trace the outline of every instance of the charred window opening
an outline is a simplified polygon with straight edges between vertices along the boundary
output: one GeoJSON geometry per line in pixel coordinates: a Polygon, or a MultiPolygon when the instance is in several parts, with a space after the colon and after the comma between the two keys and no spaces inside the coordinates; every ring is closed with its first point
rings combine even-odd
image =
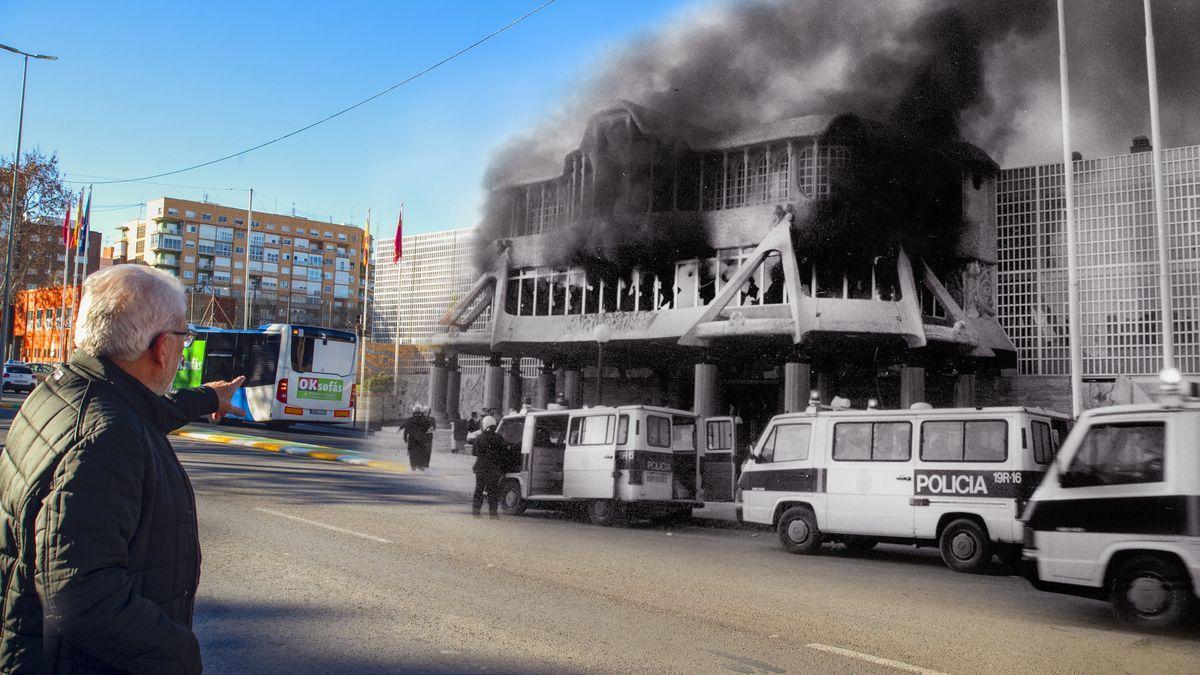
{"type": "Polygon", "coordinates": [[[836,265],[824,265],[808,262],[800,264],[801,291],[805,296],[818,298],[887,301],[900,301],[901,295],[896,258],[894,254],[877,256],[870,260],[849,261],[836,265]]]}
{"type": "Polygon", "coordinates": [[[848,166],[850,162],[850,152],[848,148],[838,145],[820,145],[814,142],[813,146],[801,149],[797,154],[796,183],[803,195],[812,199],[818,199],[831,196],[833,183],[833,176],[836,170],[848,166]]]}

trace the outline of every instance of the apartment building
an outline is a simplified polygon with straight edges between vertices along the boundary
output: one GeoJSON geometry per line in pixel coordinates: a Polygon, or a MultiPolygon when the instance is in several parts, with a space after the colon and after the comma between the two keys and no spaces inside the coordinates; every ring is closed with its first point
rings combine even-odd
{"type": "Polygon", "coordinates": [[[366,244],[362,228],[281,214],[255,212],[247,225],[247,209],[162,196],[146,203],[146,217],[121,224],[122,238],[115,253],[129,262],[148,264],[176,275],[189,292],[190,321],[212,325],[241,326],[247,294],[251,303],[249,324],[298,323],[353,330],[358,327],[363,299],[362,247],[366,244]]]}

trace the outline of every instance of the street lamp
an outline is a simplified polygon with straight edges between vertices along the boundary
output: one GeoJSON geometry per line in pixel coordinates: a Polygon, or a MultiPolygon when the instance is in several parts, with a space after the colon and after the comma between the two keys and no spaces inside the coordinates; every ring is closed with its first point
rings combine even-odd
{"type": "Polygon", "coordinates": [[[598,349],[597,370],[596,399],[596,405],[602,405],[603,395],[603,382],[604,378],[603,369],[603,352],[604,346],[611,338],[611,330],[606,324],[598,324],[593,331],[593,337],[597,344],[598,349]]]}
{"type": "MultiPolygon", "coordinates": [[[[28,63],[30,58],[45,60],[56,60],[57,57],[40,54],[30,54],[6,45],[0,44],[1,49],[23,56],[23,70],[16,151],[13,161],[12,191],[10,195],[10,205],[7,244],[5,260],[2,305],[0,313],[0,358],[7,360],[9,315],[11,310],[9,299],[11,263],[15,230],[18,221],[16,209],[19,168],[23,129],[23,121],[28,63]]],[[[4,397],[0,387],[0,401],[4,397]]]]}

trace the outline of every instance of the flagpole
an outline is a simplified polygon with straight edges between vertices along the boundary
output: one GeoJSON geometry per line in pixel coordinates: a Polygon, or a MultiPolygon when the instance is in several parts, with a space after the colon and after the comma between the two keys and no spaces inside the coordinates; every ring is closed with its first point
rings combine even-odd
{"type": "Polygon", "coordinates": [[[400,355],[400,322],[401,300],[401,278],[403,247],[402,240],[403,233],[402,228],[404,201],[401,203],[399,220],[402,226],[397,229],[396,237],[401,241],[394,242],[394,250],[398,249],[402,253],[395,258],[396,270],[396,289],[397,295],[393,374],[393,396],[397,396],[399,389],[400,355]]]}
{"type": "MultiPolygon", "coordinates": [[[[370,300],[370,252],[371,234],[370,209],[368,207],[362,257],[364,268],[362,314],[360,322],[360,345],[359,372],[360,392],[357,400],[360,405],[365,401],[368,392],[366,382],[367,331],[368,307],[370,300]]],[[[364,407],[364,438],[369,438],[370,410],[370,401],[364,407]]]]}
{"type": "Polygon", "coordinates": [[[57,356],[62,362],[66,361],[68,323],[67,318],[67,300],[68,272],[70,265],[70,238],[70,204],[68,200],[67,211],[65,218],[63,230],[64,254],[63,282],[60,291],[60,306],[63,322],[58,335],[59,352],[57,356]]]}
{"type": "Polygon", "coordinates": [[[1175,369],[1174,349],[1172,292],[1170,274],[1170,252],[1168,242],[1168,223],[1166,217],[1159,105],[1155,43],[1150,2],[1144,0],[1145,44],[1147,62],[1151,119],[1153,172],[1158,242],[1163,351],[1163,372],[1175,369]]]}
{"type": "Polygon", "coordinates": [[[1077,238],[1074,208],[1074,165],[1071,148],[1070,102],[1069,95],[1067,53],[1066,48],[1064,0],[1057,0],[1062,129],[1064,166],[1064,184],[1068,278],[1068,330],[1072,413],[1075,418],[1082,413],[1082,380],[1083,370],[1082,347],[1082,320],[1079,302],[1079,276],[1077,266],[1077,238]]]}
{"type": "MultiPolygon", "coordinates": [[[[243,330],[249,329],[250,317],[252,306],[250,291],[250,252],[252,232],[253,198],[254,190],[250,187],[249,194],[246,223],[245,224],[246,228],[244,284],[243,288],[244,296],[244,305],[243,330]]],[[[291,322],[291,317],[289,316],[287,321],[291,322]]]]}
{"type": "MultiPolygon", "coordinates": [[[[81,302],[83,280],[86,275],[86,257],[82,263],[84,268],[80,269],[80,261],[79,248],[80,242],[76,242],[72,250],[75,260],[75,265],[73,266],[74,280],[72,287],[72,294],[75,307],[79,307],[81,302]]],[[[81,215],[77,219],[78,225],[76,229],[83,245],[86,246],[90,224],[90,205],[93,187],[88,185],[88,196],[86,209],[81,211],[81,215]]],[[[72,322],[72,344],[73,339],[76,322],[72,322]]]]}

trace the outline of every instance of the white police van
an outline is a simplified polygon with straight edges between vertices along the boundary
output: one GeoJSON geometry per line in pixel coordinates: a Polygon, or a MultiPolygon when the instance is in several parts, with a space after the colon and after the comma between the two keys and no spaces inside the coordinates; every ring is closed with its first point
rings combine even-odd
{"type": "MultiPolygon", "coordinates": [[[[1192,384],[1185,393],[1177,391],[1152,404],[1115,406],[1085,411],[1024,512],[1025,530],[1024,566],[1027,577],[1038,589],[1109,600],[1120,618],[1142,627],[1165,628],[1183,624],[1196,606],[1200,580],[1200,397],[1192,384]]],[[[1173,378],[1167,385],[1173,389],[1179,382],[1173,378]]]]}
{"type": "Polygon", "coordinates": [[[631,405],[564,410],[533,410],[503,417],[496,431],[515,449],[520,448],[520,465],[503,478],[501,506],[508,514],[519,514],[529,507],[551,507],[573,504],[585,505],[591,522],[607,526],[624,520],[626,516],[685,515],[704,504],[704,477],[709,476],[715,485],[724,485],[725,501],[732,501],[733,448],[724,431],[732,438],[733,418],[708,418],[707,442],[697,442],[698,417],[692,412],[662,407],[631,405]]]}
{"type": "Polygon", "coordinates": [[[745,521],[775,526],[782,545],[792,553],[815,553],[827,542],[839,542],[854,550],[868,550],[880,542],[939,546],[945,564],[958,571],[980,571],[997,552],[1009,562],[1018,562],[1023,531],[1017,516],[1053,458],[1058,438],[1066,436],[1068,416],[1034,407],[826,411],[811,407],[805,412],[775,416],[764,431],[738,481],[741,516],[745,521]]]}

